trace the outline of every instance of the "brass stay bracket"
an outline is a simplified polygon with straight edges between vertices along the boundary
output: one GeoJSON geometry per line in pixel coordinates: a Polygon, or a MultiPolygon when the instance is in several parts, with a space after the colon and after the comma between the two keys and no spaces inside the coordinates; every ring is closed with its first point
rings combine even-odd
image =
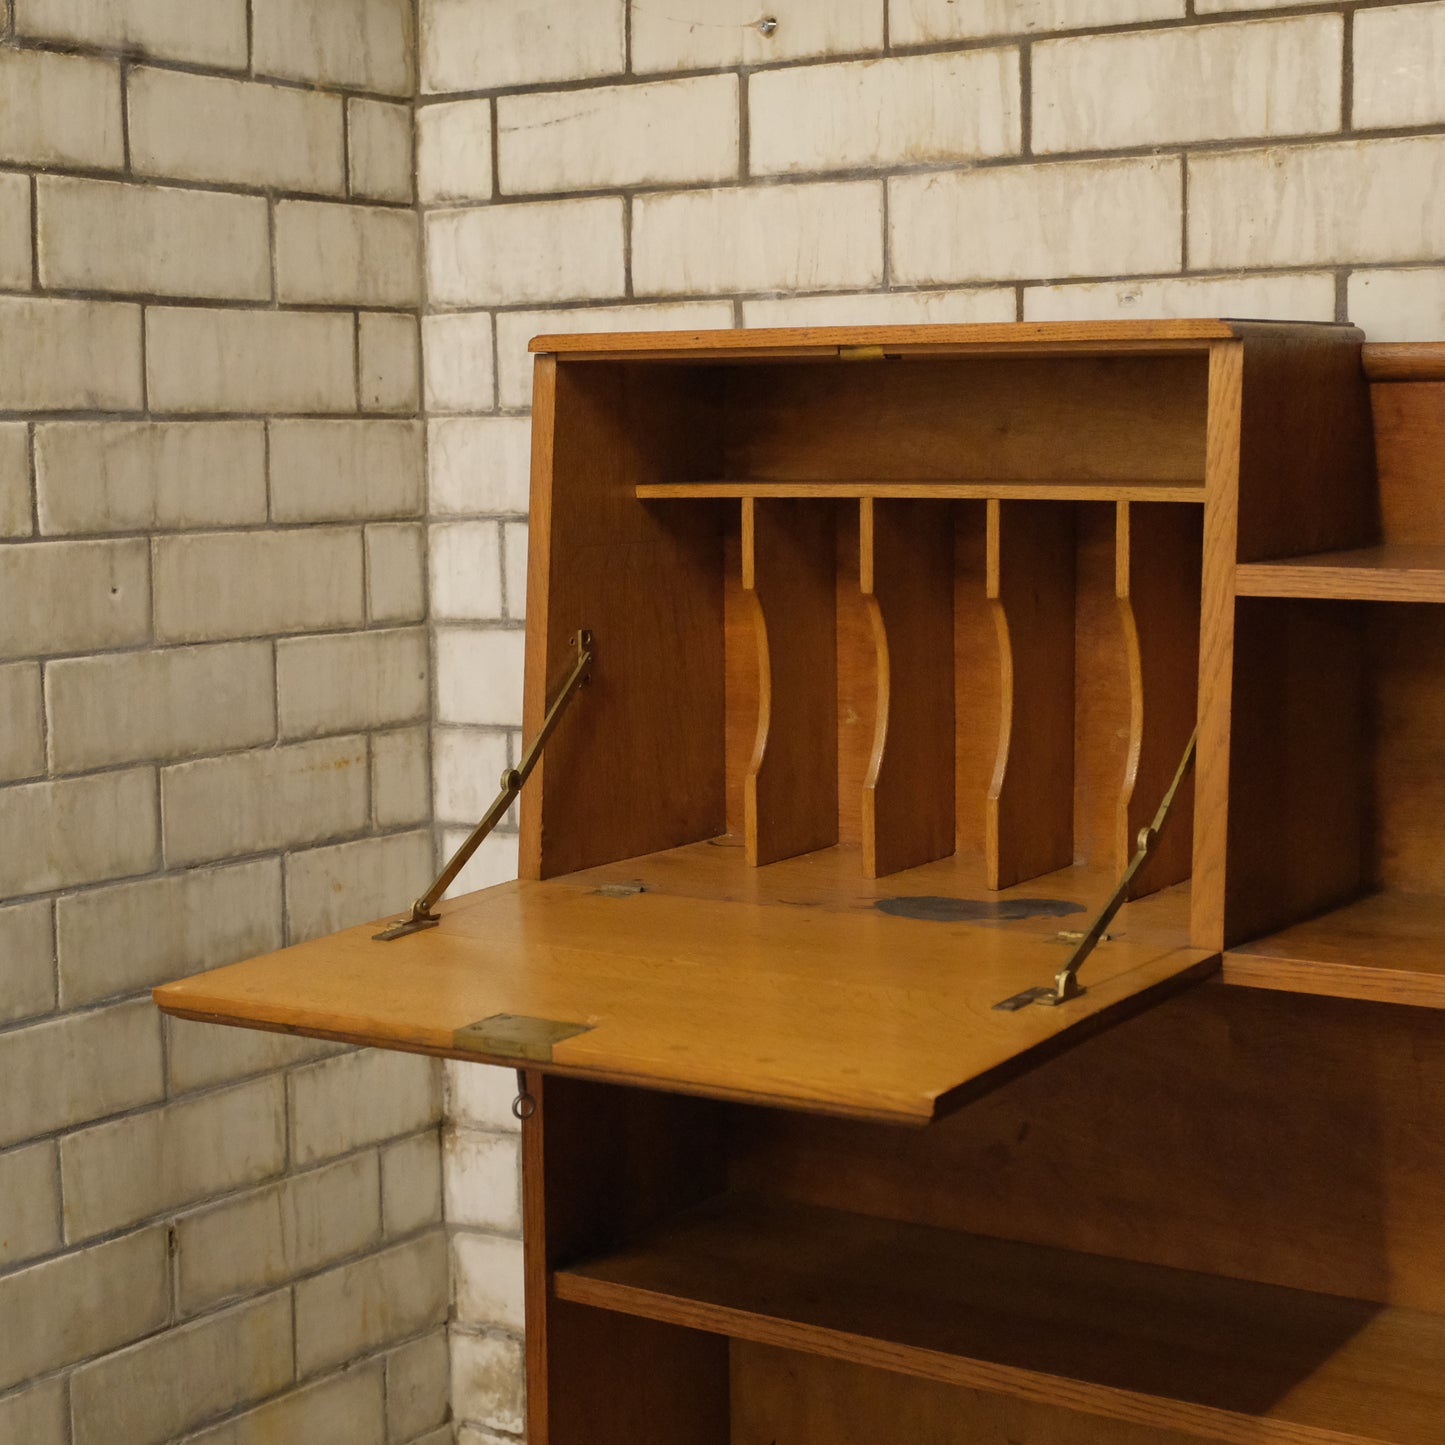
{"type": "Polygon", "coordinates": [[[1053,1007],[1071,1001],[1087,991],[1077,981],[1079,969],[1104,937],[1108,926],[1128,897],[1130,885],[1154,852],[1179,789],[1194,763],[1197,741],[1197,729],[1191,737],[1175,774],[1152,820],[1138,833],[1136,851],[1113,894],[1073,950],[1051,985],[1033,987],[996,1003],[993,1009],[1012,1012],[1034,1004],[1053,1007]]]}
{"type": "Polygon", "coordinates": [[[596,654],[593,633],[583,628],[569,640],[579,653],[574,667],[548,708],[540,730],[517,766],[504,770],[501,776],[501,791],[478,824],[451,858],[425,893],[413,903],[410,916],[373,936],[376,941],[392,941],[438,925],[440,918],[433,909],[484,840],[507,813],[540,759],[544,748],[573,697],[587,679],[596,654]]]}

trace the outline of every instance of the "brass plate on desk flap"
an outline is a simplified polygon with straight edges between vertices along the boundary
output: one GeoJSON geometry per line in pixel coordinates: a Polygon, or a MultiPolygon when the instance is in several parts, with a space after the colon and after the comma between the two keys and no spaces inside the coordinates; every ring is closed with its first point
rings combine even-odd
{"type": "Polygon", "coordinates": [[[556,1044],[591,1030],[592,1025],[558,1021],[535,1017],[497,1014],[454,1031],[454,1043],[458,1048],[509,1058],[520,1058],[536,1062],[550,1062],[556,1044]]]}

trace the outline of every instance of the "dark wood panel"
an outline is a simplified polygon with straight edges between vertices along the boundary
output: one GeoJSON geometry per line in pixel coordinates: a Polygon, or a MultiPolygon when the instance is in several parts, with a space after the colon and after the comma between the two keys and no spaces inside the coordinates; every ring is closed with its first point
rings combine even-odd
{"type": "Polygon", "coordinates": [[[795,501],[744,501],[742,527],[742,586],[752,608],[758,648],[759,701],[757,742],[744,783],[745,842],[749,862],[756,866],[833,845],[838,841],[837,690],[835,537],[833,510],[795,501]]]}
{"type": "Polygon", "coordinates": [[[1378,384],[1371,388],[1377,457],[1382,539],[1389,543],[1445,545],[1445,379],[1426,382],[1378,384]]]}
{"type": "Polygon", "coordinates": [[[876,723],[870,765],[862,791],[864,872],[876,878],[946,856],[954,851],[954,748],[953,527],[947,507],[925,502],[864,500],[860,512],[860,588],[872,621],[878,676],[876,723]]]}
{"type": "Polygon", "coordinates": [[[1445,1312],[1445,1068],[1445,1021],[1438,1012],[1206,985],[1069,1052],[920,1134],[762,1114],[737,1139],[734,1184],[818,1205],[1422,1309],[1445,1312]]]}
{"type": "MultiPolygon", "coordinates": [[[[1128,650],[1130,711],[1128,754],[1121,797],[1116,810],[1116,849],[1121,865],[1133,854],[1140,830],[1149,824],[1171,782],[1196,724],[1203,516],[1195,508],[1150,508],[1122,503],[1118,510],[1117,598],[1128,650]]],[[[1154,856],[1136,878],[1132,897],[1185,880],[1192,871],[1194,780],[1192,774],[1182,786],[1154,856]]]]}
{"type": "Polygon", "coordinates": [[[721,519],[715,507],[675,508],[638,504],[632,488],[641,479],[692,474],[710,458],[717,425],[704,404],[707,373],[650,372],[628,367],[581,369],[538,360],[534,400],[534,439],[524,731],[531,738],[539,731],[549,695],[570,670],[570,638],[583,626],[595,632],[598,661],[522,797],[521,876],[538,879],[715,835],[724,830],[724,648],[721,519]]]}
{"type": "Polygon", "coordinates": [[[1201,1445],[1202,1437],[1088,1415],[1007,1396],[987,1393],[746,1342],[735,1342],[732,1348],[733,1445],[935,1445],[1201,1445]]]}
{"type": "Polygon", "coordinates": [[[730,378],[725,478],[753,481],[1003,480],[1199,482],[1203,477],[1206,379],[1203,356],[1182,357],[917,361],[836,367],[766,366],[739,368],[730,378]]]}
{"type": "Polygon", "coordinates": [[[988,801],[986,854],[990,887],[1003,888],[1067,865],[1073,858],[1075,684],[1074,629],[1075,584],[1073,508],[1044,503],[989,502],[988,595],[994,606],[1002,671],[1000,748],[988,801]]]}
{"type": "Polygon", "coordinates": [[[730,1197],[661,1226],[608,1255],[558,1271],[552,1288],[559,1297],[639,1316],[1142,1424],[1193,1432],[1239,1445],[1339,1445],[1350,1439],[1432,1445],[1445,1443],[1445,1316],[986,1238],[758,1198],[730,1197]]]}

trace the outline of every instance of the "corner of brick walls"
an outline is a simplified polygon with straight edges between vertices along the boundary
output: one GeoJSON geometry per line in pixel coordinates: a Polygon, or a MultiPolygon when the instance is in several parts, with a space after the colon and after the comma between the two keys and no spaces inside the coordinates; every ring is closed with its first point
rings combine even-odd
{"type": "Polygon", "coordinates": [[[441,1069],[429,1061],[162,1019],[147,998],[152,984],[366,919],[415,894],[434,866],[425,549],[425,436],[420,414],[421,239],[414,187],[414,0],[13,0],[0,18],[0,644],[0,1439],[35,1445],[237,1445],[260,1438],[381,1445],[448,1442],[448,1246],[441,1225],[441,1069]]]}

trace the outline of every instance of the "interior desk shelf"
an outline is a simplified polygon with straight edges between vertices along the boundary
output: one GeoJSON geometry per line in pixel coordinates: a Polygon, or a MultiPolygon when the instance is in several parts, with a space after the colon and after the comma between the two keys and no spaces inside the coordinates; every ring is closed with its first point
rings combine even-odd
{"type": "Polygon", "coordinates": [[[364,926],[159,988],[169,1014],[518,1068],[524,1189],[529,1442],[550,1445],[1445,1445],[1445,526],[1445,347],[1367,347],[1349,326],[1195,320],[539,337],[536,350],[524,733],[531,747],[489,816],[502,817],[522,782],[519,879],[364,926]]]}
{"type": "Polygon", "coordinates": [[[556,1299],[943,1384],[1000,1392],[1148,1427],[1252,1445],[1337,1445],[1344,1440],[1436,1445],[1445,1439],[1445,1316],[908,1224],[754,1197],[726,1195],[600,1256],[554,1272],[552,1290],[556,1299]]]}

